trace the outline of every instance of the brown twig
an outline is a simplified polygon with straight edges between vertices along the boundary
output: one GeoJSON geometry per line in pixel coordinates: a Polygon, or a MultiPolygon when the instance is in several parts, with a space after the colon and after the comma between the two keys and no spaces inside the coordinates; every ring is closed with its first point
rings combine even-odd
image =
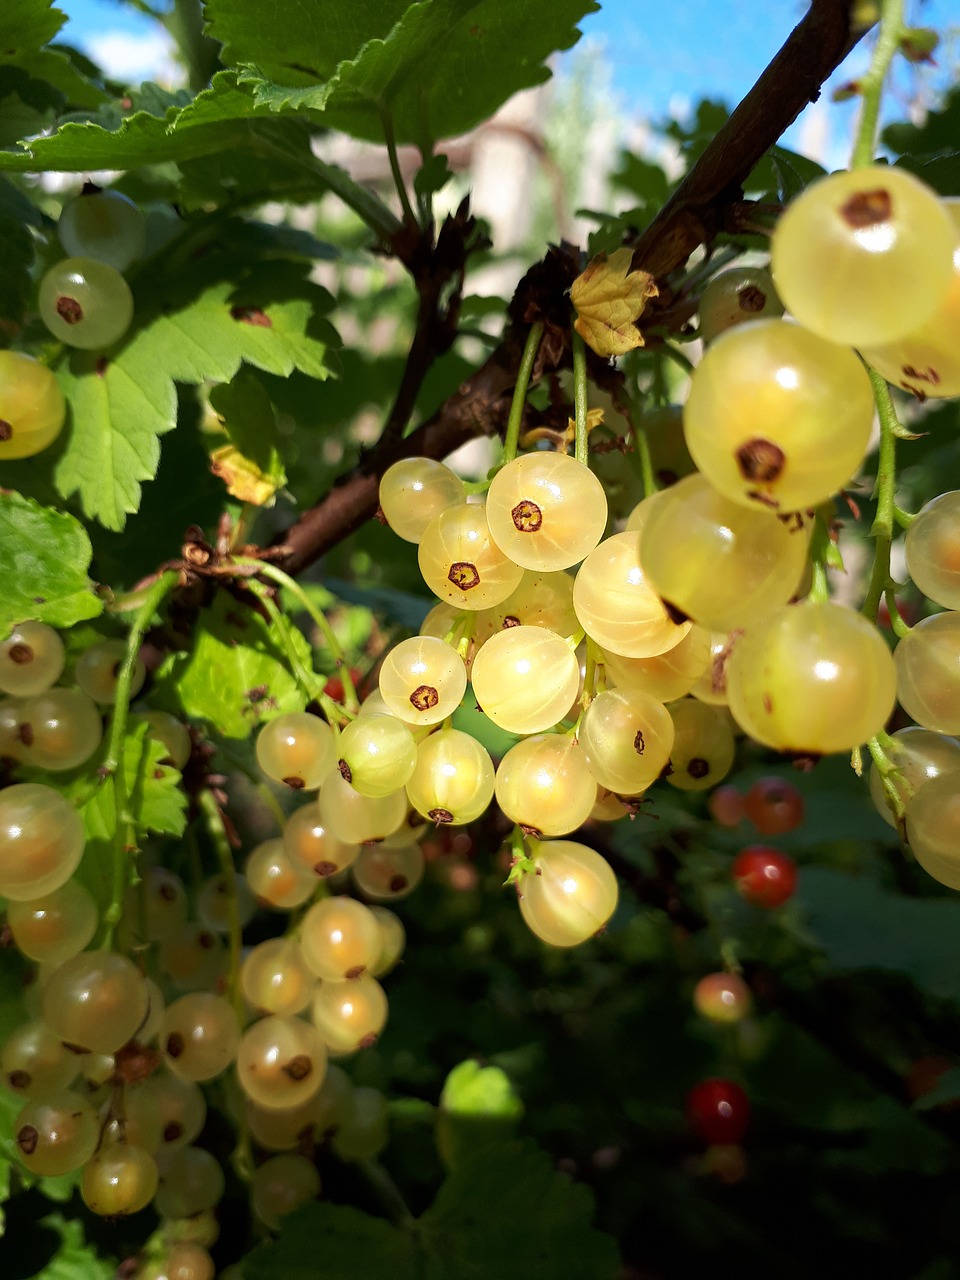
{"type": "MultiPolygon", "coordinates": [[[[822,84],[864,32],[850,30],[852,0],[813,0],[810,10],[635,245],[634,262],[661,278],[682,265],[697,246],[710,241],[729,219],[742,197],[741,183],[808,102],[816,100],[822,84]]],[[[377,508],[379,477],[399,457],[420,455],[442,458],[472,438],[501,430],[523,346],[515,323],[531,323],[529,298],[536,293],[537,274],[551,263],[550,254],[525,277],[511,306],[512,326],[489,358],[427,422],[405,439],[399,438],[422,378],[423,350],[410,358],[387,431],[361,464],[275,540],[287,548],[280,563],[289,574],[299,573],[373,516],[377,508]]],[[[566,343],[550,332],[549,321],[541,358],[542,372],[559,367],[569,357],[566,343]]],[[[564,303],[562,289],[554,301],[554,309],[564,303]]]]}
{"type": "Polygon", "coordinates": [[[633,264],[660,278],[682,264],[699,245],[710,241],[724,226],[727,211],[742,199],[742,184],[758,162],[809,103],[817,100],[823,83],[865,32],[851,29],[852,0],[814,0],[808,12],[687,175],[635,244],[633,264]]]}

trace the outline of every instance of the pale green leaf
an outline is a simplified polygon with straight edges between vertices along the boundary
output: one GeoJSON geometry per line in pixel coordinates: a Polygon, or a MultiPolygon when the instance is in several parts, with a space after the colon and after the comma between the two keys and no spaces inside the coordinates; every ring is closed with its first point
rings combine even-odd
{"type": "MultiPolygon", "coordinates": [[[[0,493],[0,637],[5,636],[13,624],[26,619],[37,619],[58,627],[68,627],[81,620],[94,617],[102,612],[103,606],[87,573],[91,557],[90,541],[80,523],[70,515],[54,511],[13,491],[0,493]]],[[[0,464],[0,486],[5,482],[5,467],[0,464]]]]}
{"type": "MultiPolygon", "coordinates": [[[[205,721],[227,738],[245,738],[261,723],[281,713],[304,710],[307,697],[290,672],[287,655],[274,629],[254,609],[221,592],[197,620],[193,650],[171,659],[161,670],[156,681],[158,698],[172,709],[180,710],[189,718],[205,721]]],[[[306,668],[310,669],[310,647],[303,635],[291,628],[291,636],[298,658],[306,668]]]]}

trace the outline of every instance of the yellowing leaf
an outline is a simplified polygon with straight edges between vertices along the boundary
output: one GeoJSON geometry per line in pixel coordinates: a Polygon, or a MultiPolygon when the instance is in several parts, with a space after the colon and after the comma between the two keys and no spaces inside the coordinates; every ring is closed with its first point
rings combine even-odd
{"type": "Polygon", "coordinates": [[[224,481],[230,494],[243,502],[258,506],[272,506],[277,490],[287,484],[274,410],[262,382],[244,365],[230,383],[215,387],[210,394],[210,403],[231,441],[211,452],[211,471],[224,481]]]}
{"type": "Polygon", "coordinates": [[[230,494],[242,502],[258,506],[272,505],[277,490],[284,481],[264,472],[254,461],[246,457],[234,445],[224,445],[211,453],[210,470],[223,480],[230,494]]]}
{"type": "Polygon", "coordinates": [[[619,356],[643,344],[643,337],[634,323],[644,309],[647,299],[657,295],[658,291],[651,275],[643,270],[630,271],[632,251],[624,246],[610,255],[598,254],[571,286],[571,299],[577,312],[575,329],[596,354],[604,357],[619,356]]]}

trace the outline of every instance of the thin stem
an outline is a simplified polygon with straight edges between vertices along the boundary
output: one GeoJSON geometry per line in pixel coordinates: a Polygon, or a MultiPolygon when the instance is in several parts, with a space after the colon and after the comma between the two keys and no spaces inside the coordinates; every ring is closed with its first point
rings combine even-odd
{"type": "Polygon", "coordinates": [[[277,606],[268,589],[254,579],[249,579],[250,587],[267,610],[271,623],[275,627],[286,655],[293,676],[311,700],[317,702],[332,725],[338,726],[346,714],[343,708],[325,693],[318,677],[304,665],[292,641],[289,621],[277,606]]]}
{"type": "Polygon", "coordinates": [[[527,337],[517,374],[505,436],[504,451],[504,463],[514,460],[517,454],[520,427],[529,383],[544,327],[543,321],[536,321],[531,327],[527,337]]]}
{"type": "Polygon", "coordinates": [[[894,504],[893,511],[894,519],[899,526],[905,530],[916,520],[919,513],[910,513],[901,509],[898,505],[894,504]]]}
{"type": "Polygon", "coordinates": [[[211,840],[217,853],[218,864],[226,886],[228,906],[228,945],[229,967],[227,978],[227,995],[237,1014],[241,1024],[245,1021],[246,1011],[240,984],[242,929],[240,920],[236,870],[232,850],[220,809],[211,791],[204,789],[199,793],[198,802],[211,840]]]}
{"type": "Polygon", "coordinates": [[[574,387],[575,431],[575,458],[584,465],[588,465],[588,395],[586,361],[586,349],[584,341],[580,334],[574,329],[571,334],[574,387]]]}
{"type": "Polygon", "coordinates": [[[305,153],[297,146],[283,144],[285,139],[257,134],[253,140],[255,148],[262,153],[282,157],[286,162],[300,165],[316,177],[327,188],[335,193],[387,245],[400,230],[402,224],[393,212],[375,195],[355,182],[344,169],[325,162],[315,155],[305,153]]]}
{"type": "Polygon", "coordinates": [[[521,875],[534,872],[536,868],[534,862],[527,849],[524,834],[519,825],[515,825],[510,837],[511,855],[511,868],[505,883],[506,885],[518,883],[521,875]]]}
{"type": "Polygon", "coordinates": [[[631,420],[631,427],[634,439],[635,448],[639,464],[643,488],[644,497],[649,498],[658,492],[660,487],[657,482],[653,471],[651,454],[648,437],[642,426],[635,426],[631,420]]]}
{"type": "Polygon", "coordinates": [[[129,805],[124,753],[124,746],[134,670],[144,635],[162,601],[178,582],[178,573],[169,570],[158,578],[144,597],[127,638],[126,648],[119,672],[106,756],[99,773],[103,781],[112,775],[116,818],[111,871],[111,900],[103,914],[103,930],[101,945],[104,949],[112,948],[116,927],[122,916],[123,899],[130,879],[130,853],[135,851],[135,829],[129,805]]]}
{"type": "Polygon", "coordinates": [[[882,782],[884,794],[888,806],[902,830],[905,813],[905,796],[908,801],[914,795],[914,788],[910,783],[903,771],[890,760],[889,751],[897,744],[884,732],[872,739],[866,744],[882,782]]]}
{"type": "Polygon", "coordinates": [[[873,163],[876,146],[876,137],[883,86],[892,60],[904,35],[903,0],[881,0],[881,11],[879,31],[870,66],[866,74],[860,81],[862,107],[857,136],[851,159],[851,170],[873,163]]]}
{"type": "Polygon", "coordinates": [[[694,366],[692,362],[681,349],[670,342],[665,342],[663,346],[664,355],[666,355],[688,375],[692,375],[694,370],[694,366]]]}
{"type": "Polygon", "coordinates": [[[878,469],[875,491],[877,510],[870,534],[875,540],[874,560],[866,596],[861,611],[870,621],[875,622],[881,598],[891,584],[890,555],[894,529],[896,474],[896,437],[900,426],[887,382],[867,364],[867,370],[872,386],[880,423],[880,435],[878,469]]]}
{"type": "Polygon", "coordinates": [[[344,691],[344,702],[347,709],[355,714],[359,706],[359,701],[344,651],[329,621],[297,581],[278,567],[268,562],[238,559],[237,564],[256,564],[262,576],[268,578],[295,596],[321,633],[340,673],[344,691]]]}
{"type": "Polygon", "coordinates": [[[356,1166],[366,1179],[377,1195],[380,1202],[390,1218],[397,1226],[407,1229],[413,1227],[415,1220],[391,1175],[379,1161],[374,1159],[365,1159],[357,1162],[356,1166]]]}
{"type": "Polygon", "coordinates": [[[400,202],[403,215],[403,221],[409,225],[415,227],[419,225],[416,215],[410,203],[398,158],[392,120],[387,112],[383,110],[381,117],[391,172],[400,202]]]}
{"type": "Polygon", "coordinates": [[[893,587],[885,589],[884,598],[887,605],[891,628],[896,636],[901,639],[909,633],[911,628],[900,614],[893,587]]]}

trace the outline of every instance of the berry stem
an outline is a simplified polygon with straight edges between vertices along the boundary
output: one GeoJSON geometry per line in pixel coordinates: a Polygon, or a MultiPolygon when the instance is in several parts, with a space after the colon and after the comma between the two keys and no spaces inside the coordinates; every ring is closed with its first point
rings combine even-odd
{"type": "Polygon", "coordinates": [[[887,605],[891,628],[898,638],[902,638],[908,634],[911,629],[910,625],[905,621],[900,613],[894,590],[891,586],[884,591],[884,599],[887,605]]]}
{"type": "Polygon", "coordinates": [[[881,0],[879,32],[868,71],[860,80],[862,105],[858,131],[851,158],[851,170],[873,163],[876,146],[876,137],[882,93],[889,67],[904,35],[903,0],[881,0]]]}
{"type": "Polygon", "coordinates": [[[885,732],[866,743],[876,769],[880,775],[887,804],[901,828],[905,815],[905,806],[901,795],[901,789],[909,795],[913,795],[913,789],[900,769],[895,766],[887,753],[889,746],[894,745],[892,739],[885,732]],[[894,784],[894,776],[900,780],[900,789],[894,784]]]}
{"type": "Polygon", "coordinates": [[[354,715],[359,707],[359,700],[344,651],[327,616],[313,603],[306,591],[295,580],[278,567],[268,562],[240,559],[236,563],[257,566],[261,575],[271,580],[295,596],[323,636],[331,655],[335,661],[344,691],[344,707],[354,715]]]}
{"type": "Polygon", "coordinates": [[[417,218],[410,203],[409,198],[399,162],[392,120],[388,111],[384,110],[381,114],[381,118],[391,172],[400,202],[404,222],[413,228],[419,226],[417,218]]]}
{"type": "Polygon", "coordinates": [[[505,436],[504,449],[504,464],[513,461],[517,455],[520,429],[527,392],[534,363],[544,328],[543,321],[535,321],[531,327],[527,337],[517,374],[505,436]]]}
{"type": "Polygon", "coordinates": [[[635,449],[639,465],[644,497],[648,498],[658,492],[660,487],[657,482],[653,470],[649,442],[645,429],[641,426],[635,425],[631,418],[631,428],[634,440],[635,449]]]}
{"type": "Polygon", "coordinates": [[[515,825],[510,837],[510,845],[512,857],[512,865],[504,885],[517,884],[522,874],[535,872],[536,867],[527,850],[524,835],[519,825],[515,825]]]}
{"type": "Polygon", "coordinates": [[[867,364],[879,418],[880,428],[878,471],[875,487],[877,510],[871,529],[871,535],[875,540],[874,560],[866,596],[861,611],[868,620],[875,624],[880,601],[885,591],[893,585],[890,570],[890,554],[894,530],[896,478],[896,438],[901,428],[887,382],[867,364]]]}
{"type": "Polygon", "coordinates": [[[236,870],[230,841],[224,825],[223,816],[211,791],[204,789],[199,792],[198,801],[210,839],[214,846],[220,870],[226,886],[228,905],[228,943],[229,969],[227,977],[227,995],[238,1016],[241,1026],[245,1022],[246,1012],[240,986],[241,942],[242,927],[240,921],[236,870]]]}
{"type": "Polygon", "coordinates": [[[584,465],[588,465],[588,396],[585,343],[577,331],[573,330],[571,335],[574,388],[575,444],[575,459],[584,465]]]}
{"type": "Polygon", "coordinates": [[[114,832],[111,877],[111,900],[103,914],[103,932],[100,944],[103,949],[111,949],[116,928],[122,916],[123,899],[130,879],[132,860],[129,855],[135,848],[135,827],[130,809],[125,764],[124,749],[133,675],[144,634],[165,597],[179,582],[179,574],[173,570],[158,576],[142,600],[127,638],[125,654],[120,667],[106,755],[100,773],[103,780],[112,775],[117,828],[114,832]]]}
{"type": "Polygon", "coordinates": [[[268,157],[281,157],[285,163],[299,165],[320,185],[332,191],[376,233],[384,244],[388,244],[403,225],[393,212],[373,193],[354,181],[344,169],[324,161],[312,153],[303,151],[298,137],[290,138],[260,132],[253,139],[253,148],[268,157]]]}
{"type": "Polygon", "coordinates": [[[363,1175],[391,1220],[399,1227],[410,1231],[414,1226],[416,1221],[391,1175],[379,1160],[368,1158],[357,1162],[356,1167],[363,1175]]]}
{"type": "Polygon", "coordinates": [[[344,709],[325,693],[318,677],[304,665],[294,645],[290,631],[291,624],[278,607],[267,588],[251,579],[250,587],[264,606],[284,648],[292,674],[310,700],[318,703],[331,725],[338,726],[345,716],[351,718],[344,709]]]}

